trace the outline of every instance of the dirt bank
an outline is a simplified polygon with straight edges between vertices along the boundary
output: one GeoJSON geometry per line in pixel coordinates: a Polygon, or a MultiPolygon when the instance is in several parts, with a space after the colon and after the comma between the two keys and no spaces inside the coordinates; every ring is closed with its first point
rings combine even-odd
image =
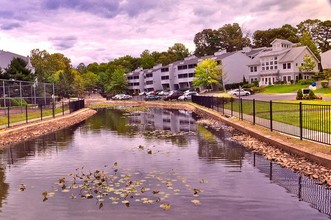
{"type": "Polygon", "coordinates": [[[0,148],[6,147],[12,144],[21,142],[38,137],[39,136],[53,132],[70,126],[78,123],[85,120],[97,112],[94,110],[85,108],[68,115],[62,116],[52,119],[21,125],[16,127],[8,128],[4,129],[0,131],[0,148]]]}

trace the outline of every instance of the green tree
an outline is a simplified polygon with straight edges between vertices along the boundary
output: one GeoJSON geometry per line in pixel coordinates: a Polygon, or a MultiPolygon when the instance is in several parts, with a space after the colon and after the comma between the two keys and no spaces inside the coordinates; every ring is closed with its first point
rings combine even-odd
{"type": "Polygon", "coordinates": [[[308,32],[304,32],[301,38],[300,39],[300,45],[303,46],[307,46],[318,59],[320,59],[320,57],[317,46],[316,46],[308,32]]]}
{"type": "Polygon", "coordinates": [[[258,30],[254,32],[253,37],[253,46],[256,47],[270,47],[271,42],[277,38],[280,39],[288,40],[294,43],[298,43],[299,42],[299,38],[297,35],[297,29],[289,24],[286,24],[282,26],[283,27],[264,30],[258,30]]]}
{"type": "Polygon", "coordinates": [[[199,57],[207,55],[212,55],[219,50],[220,46],[219,32],[216,30],[208,29],[204,29],[204,30],[195,34],[194,41],[196,48],[194,54],[199,57]]]}
{"type": "Polygon", "coordinates": [[[84,63],[80,63],[76,68],[77,71],[82,74],[86,72],[87,68],[84,63]]]}
{"type": "Polygon", "coordinates": [[[151,68],[157,64],[155,59],[156,58],[152,56],[149,50],[144,50],[140,56],[140,62],[141,66],[143,69],[147,69],[151,68]]]}
{"type": "Polygon", "coordinates": [[[219,34],[220,44],[219,49],[226,49],[228,53],[229,52],[233,52],[234,51],[243,49],[245,47],[250,45],[250,40],[248,34],[244,35],[238,23],[233,23],[235,24],[227,24],[222,27],[218,29],[219,34]]]}
{"type": "Polygon", "coordinates": [[[305,72],[312,72],[316,65],[316,63],[313,57],[307,54],[306,53],[303,59],[303,64],[298,67],[300,71],[305,72]]]}
{"type": "Polygon", "coordinates": [[[28,64],[24,59],[17,57],[18,58],[13,58],[11,62],[5,70],[5,73],[2,75],[0,77],[7,79],[11,79],[28,81],[32,81],[34,78],[34,76],[29,68],[27,68],[27,64],[28,64]]]}
{"type": "Polygon", "coordinates": [[[85,90],[90,91],[91,91],[96,88],[98,79],[98,76],[94,73],[90,71],[88,71],[84,73],[83,72],[82,77],[83,81],[85,90]]]}
{"type": "Polygon", "coordinates": [[[110,81],[110,82],[106,87],[106,91],[109,95],[110,94],[122,93],[127,90],[127,78],[125,73],[125,69],[121,68],[117,68],[111,76],[110,81]]]}
{"type": "Polygon", "coordinates": [[[222,69],[221,65],[218,65],[216,61],[208,58],[199,63],[195,69],[195,80],[193,80],[193,86],[196,87],[205,87],[213,89],[213,86],[219,86],[221,85],[222,75],[222,69]]]}
{"type": "Polygon", "coordinates": [[[170,56],[173,54],[174,59],[176,59],[173,61],[183,60],[190,55],[188,48],[186,48],[184,44],[180,43],[175,43],[174,45],[168,48],[168,51],[167,51],[170,56]]]}

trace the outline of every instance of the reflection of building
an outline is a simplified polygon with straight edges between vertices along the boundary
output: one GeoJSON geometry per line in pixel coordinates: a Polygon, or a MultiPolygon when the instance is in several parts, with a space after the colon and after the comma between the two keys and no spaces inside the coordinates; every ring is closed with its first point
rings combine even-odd
{"type": "Polygon", "coordinates": [[[129,118],[130,124],[141,124],[144,126],[150,126],[156,130],[169,130],[174,133],[182,131],[196,131],[196,125],[194,119],[192,119],[192,112],[182,110],[156,109],[151,109],[151,111],[147,112],[136,113],[129,118]]]}

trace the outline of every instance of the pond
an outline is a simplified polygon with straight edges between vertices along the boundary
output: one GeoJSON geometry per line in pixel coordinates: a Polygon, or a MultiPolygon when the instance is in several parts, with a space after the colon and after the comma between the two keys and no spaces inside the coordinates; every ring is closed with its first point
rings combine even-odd
{"type": "Polygon", "coordinates": [[[331,215],[331,191],[307,178],[275,164],[229,140],[235,130],[215,130],[204,127],[196,122],[199,117],[191,112],[179,110],[152,109],[148,111],[127,113],[121,109],[103,109],[85,122],[43,137],[4,149],[0,151],[0,219],[203,219],[329,219],[331,215]]]}

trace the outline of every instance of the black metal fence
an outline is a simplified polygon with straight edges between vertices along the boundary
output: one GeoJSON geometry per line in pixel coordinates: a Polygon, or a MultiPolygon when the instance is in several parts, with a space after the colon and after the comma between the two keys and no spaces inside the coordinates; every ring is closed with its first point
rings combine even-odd
{"type": "Polygon", "coordinates": [[[73,101],[59,102],[53,103],[53,102],[46,105],[41,104],[37,105],[32,105],[4,107],[0,107],[0,128],[3,128],[22,124],[31,122],[45,119],[63,115],[65,114],[69,114],[85,107],[84,100],[77,100],[73,101]]]}
{"type": "Polygon", "coordinates": [[[192,102],[212,109],[222,113],[222,114],[237,117],[241,120],[245,120],[250,122],[255,125],[255,124],[277,131],[298,137],[302,140],[305,139],[331,145],[331,105],[308,104],[298,103],[290,103],[267,101],[252,100],[220,97],[202,96],[192,96],[192,102]]]}

